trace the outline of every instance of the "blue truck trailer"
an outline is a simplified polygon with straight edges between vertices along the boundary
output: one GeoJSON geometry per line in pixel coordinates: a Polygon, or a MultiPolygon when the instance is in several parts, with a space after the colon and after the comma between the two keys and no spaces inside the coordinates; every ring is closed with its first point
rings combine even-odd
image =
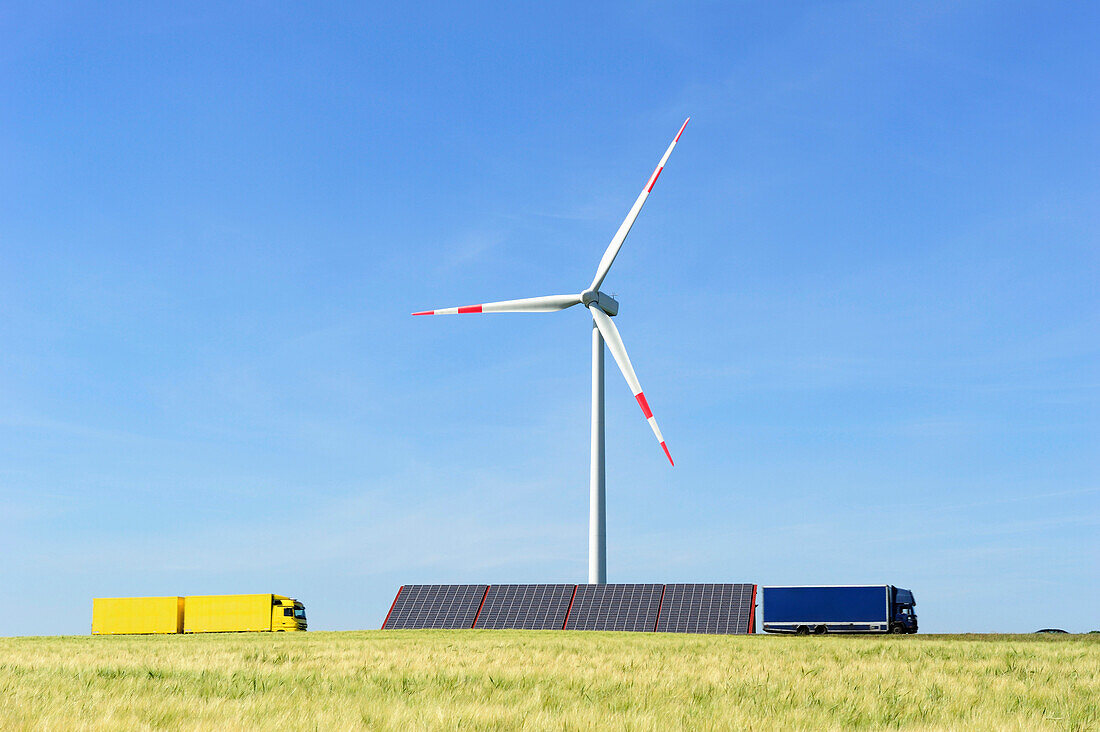
{"type": "Polygon", "coordinates": [[[840,586],[762,586],[763,618],[763,631],[773,633],[809,634],[842,633],[892,633],[901,634],[917,632],[917,617],[914,611],[915,600],[911,591],[888,585],[848,585],[840,586]]]}

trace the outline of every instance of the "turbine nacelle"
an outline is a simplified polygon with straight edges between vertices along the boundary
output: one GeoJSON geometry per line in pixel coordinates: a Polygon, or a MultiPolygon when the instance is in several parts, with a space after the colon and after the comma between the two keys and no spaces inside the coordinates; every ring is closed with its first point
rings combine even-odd
{"type": "Polygon", "coordinates": [[[612,297],[601,291],[591,289],[581,293],[581,302],[585,307],[590,308],[594,305],[599,308],[609,316],[614,316],[618,314],[619,303],[612,297]]]}

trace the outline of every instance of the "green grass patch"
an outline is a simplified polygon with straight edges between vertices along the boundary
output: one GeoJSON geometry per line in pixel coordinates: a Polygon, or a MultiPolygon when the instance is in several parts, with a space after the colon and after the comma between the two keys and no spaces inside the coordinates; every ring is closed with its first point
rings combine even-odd
{"type": "Polygon", "coordinates": [[[1100,636],[1027,636],[791,637],[511,631],[366,631],[333,633],[23,638],[0,638],[0,729],[205,729],[212,728],[565,729],[620,728],[789,729],[853,728],[870,729],[1100,729],[1100,636]]]}

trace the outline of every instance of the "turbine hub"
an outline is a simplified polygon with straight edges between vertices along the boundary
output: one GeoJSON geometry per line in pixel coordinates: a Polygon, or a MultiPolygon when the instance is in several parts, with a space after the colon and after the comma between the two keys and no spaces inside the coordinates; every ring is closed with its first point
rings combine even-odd
{"type": "Polygon", "coordinates": [[[584,291],[581,295],[581,299],[584,306],[590,308],[594,305],[599,308],[609,316],[613,316],[617,315],[619,306],[618,302],[613,298],[601,291],[591,289],[584,291]]]}

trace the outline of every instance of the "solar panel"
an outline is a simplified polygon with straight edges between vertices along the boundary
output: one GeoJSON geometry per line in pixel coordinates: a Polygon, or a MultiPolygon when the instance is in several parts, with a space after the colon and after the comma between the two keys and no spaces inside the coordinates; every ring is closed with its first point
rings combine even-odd
{"type": "Polygon", "coordinates": [[[700,633],[709,634],[747,634],[752,626],[754,585],[750,584],[666,584],[656,631],[661,632],[700,633]]]}
{"type": "Polygon", "coordinates": [[[476,628],[495,629],[517,628],[528,629],[562,629],[576,585],[572,584],[514,584],[510,585],[491,585],[476,623],[476,628]]]}
{"type": "Polygon", "coordinates": [[[653,631],[657,620],[663,586],[659,584],[607,584],[603,585],[578,585],[565,629],[576,630],[653,631]]]}
{"type": "Polygon", "coordinates": [[[487,584],[475,585],[406,585],[401,588],[383,625],[384,629],[435,628],[440,629],[471,628],[486,594],[487,584]]]}

